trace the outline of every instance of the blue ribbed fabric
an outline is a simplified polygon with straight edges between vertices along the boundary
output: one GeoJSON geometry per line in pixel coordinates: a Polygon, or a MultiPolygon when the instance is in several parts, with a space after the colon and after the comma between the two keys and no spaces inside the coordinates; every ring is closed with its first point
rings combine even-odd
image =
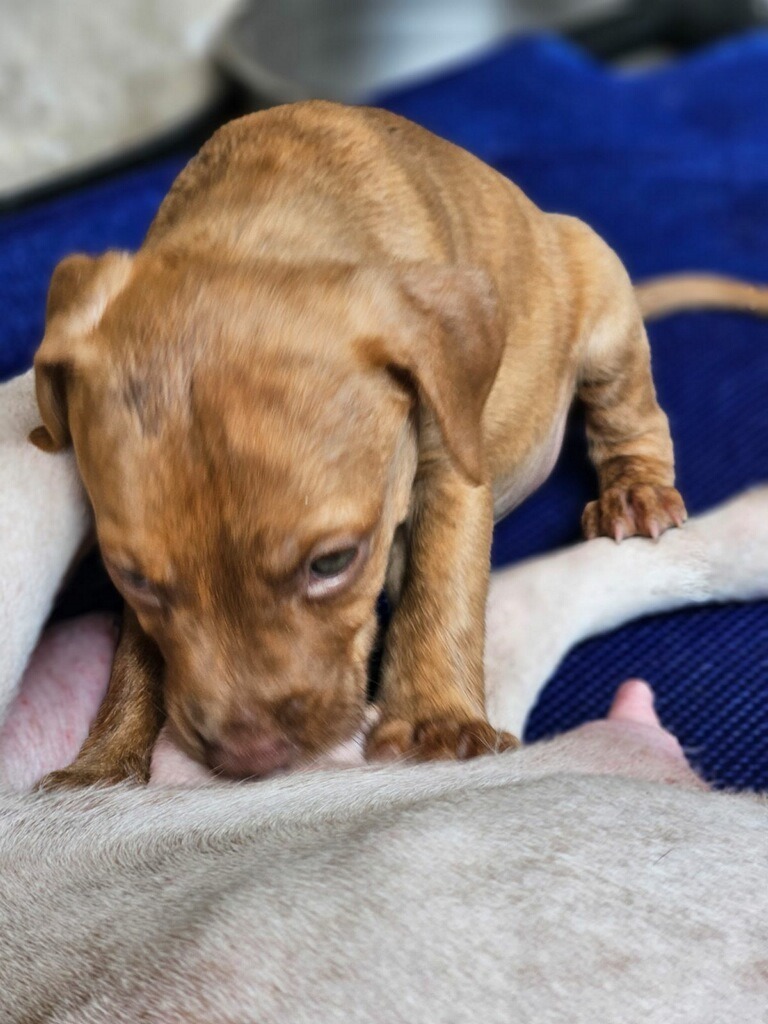
{"type": "MultiPolygon", "coordinates": [[[[635,278],[677,269],[720,270],[768,282],[768,35],[757,33],[730,41],[651,72],[617,75],[561,41],[544,35],[519,39],[465,68],[384,99],[382,103],[471,150],[514,179],[542,208],[581,215],[614,246],[635,278]]],[[[656,687],[660,712],[710,780],[734,787],[768,789],[768,603],[676,613],[635,624],[581,646],[569,656],[545,692],[530,722],[529,740],[603,714],[616,684],[629,675],[643,675],[656,687]]],[[[768,325],[743,315],[680,315],[651,327],[656,382],[675,435],[680,484],[692,512],[699,511],[768,476],[768,325]]],[[[0,334],[0,380],[26,368],[41,335],[46,286],[53,266],[67,252],[137,246],[165,191],[189,154],[183,154],[0,219],[0,278],[4,302],[0,334]]],[[[562,457],[550,481],[497,529],[493,557],[497,565],[576,540],[581,509],[595,489],[577,422],[568,433],[562,457]]]]}

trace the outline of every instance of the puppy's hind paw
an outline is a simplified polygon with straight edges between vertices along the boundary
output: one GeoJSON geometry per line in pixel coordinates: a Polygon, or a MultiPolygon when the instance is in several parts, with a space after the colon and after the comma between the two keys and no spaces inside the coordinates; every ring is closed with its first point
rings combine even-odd
{"type": "Polygon", "coordinates": [[[670,527],[683,525],[688,517],[683,500],[678,491],[672,487],[639,484],[631,487],[614,487],[606,489],[598,500],[591,502],[586,506],[582,518],[582,531],[587,540],[602,536],[610,537],[618,542],[632,536],[644,536],[655,540],[670,527]]]}

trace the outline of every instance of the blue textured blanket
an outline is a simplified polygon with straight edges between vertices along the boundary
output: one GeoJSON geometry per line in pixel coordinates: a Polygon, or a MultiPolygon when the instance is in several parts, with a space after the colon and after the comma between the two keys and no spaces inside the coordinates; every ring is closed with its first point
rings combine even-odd
{"type": "MultiPolygon", "coordinates": [[[[768,282],[768,33],[741,37],[652,72],[617,75],[556,38],[537,36],[516,41],[471,66],[383,100],[384,105],[463,145],[511,177],[544,209],[576,214],[591,223],[616,249],[635,278],[677,269],[718,270],[768,282]]],[[[529,740],[603,714],[616,683],[629,675],[643,675],[656,687],[659,711],[710,779],[729,786],[768,788],[768,603],[676,613],[638,623],[583,645],[571,654],[547,689],[529,724],[529,740]]],[[[671,318],[651,328],[656,384],[675,436],[680,486],[692,512],[699,511],[768,476],[768,324],[744,316],[691,314],[671,318]]],[[[188,154],[183,154],[0,220],[0,274],[4,296],[0,341],[0,380],[26,368],[42,331],[45,290],[54,263],[68,252],[137,246],[158,204],[188,154]]],[[[569,432],[559,465],[548,483],[497,529],[494,556],[497,565],[576,540],[581,509],[595,489],[577,425],[569,432]]]]}

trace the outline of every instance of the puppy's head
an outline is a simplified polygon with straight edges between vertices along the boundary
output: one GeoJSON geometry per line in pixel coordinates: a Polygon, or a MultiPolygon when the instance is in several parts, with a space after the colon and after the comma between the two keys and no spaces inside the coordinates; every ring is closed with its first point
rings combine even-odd
{"type": "Polygon", "coordinates": [[[411,515],[414,480],[442,462],[477,482],[484,476],[480,418],[501,354],[488,285],[477,272],[406,265],[396,271],[342,267],[228,266],[225,260],[142,253],[69,258],[56,270],[49,295],[46,335],[35,361],[38,400],[44,425],[33,432],[32,441],[51,452],[72,443],[93,508],[100,545],[111,576],[164,656],[166,709],[178,738],[190,753],[231,776],[259,775],[312,757],[357,729],[364,708],[367,662],[375,629],[375,603],[385,578],[396,529],[411,515]]]}

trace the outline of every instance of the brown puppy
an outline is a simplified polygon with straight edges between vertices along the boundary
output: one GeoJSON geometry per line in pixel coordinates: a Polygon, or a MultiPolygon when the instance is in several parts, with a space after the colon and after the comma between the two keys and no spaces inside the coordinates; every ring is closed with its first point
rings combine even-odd
{"type": "Polygon", "coordinates": [[[382,722],[370,739],[370,754],[463,758],[514,744],[487,725],[483,703],[484,616],[492,524],[545,480],[557,456],[569,405],[581,397],[601,496],[583,514],[586,536],[655,536],[686,517],[675,483],[668,420],[656,403],[645,331],[631,284],[618,258],[588,227],[573,218],[543,214],[508,180],[462,150],[384,111],[313,102],[267,110],[224,126],[178,177],[138,253],[68,258],[52,278],[45,338],[35,360],[43,426],[32,439],[54,451],[73,442],[106,563],[129,608],[107,700],[77,763],[52,781],[63,784],[146,776],[149,750],[165,709],[180,741],[192,755],[233,776],[259,775],[312,756],[356,730],[363,710],[376,597],[385,583],[396,602],[382,669],[382,722]]]}

